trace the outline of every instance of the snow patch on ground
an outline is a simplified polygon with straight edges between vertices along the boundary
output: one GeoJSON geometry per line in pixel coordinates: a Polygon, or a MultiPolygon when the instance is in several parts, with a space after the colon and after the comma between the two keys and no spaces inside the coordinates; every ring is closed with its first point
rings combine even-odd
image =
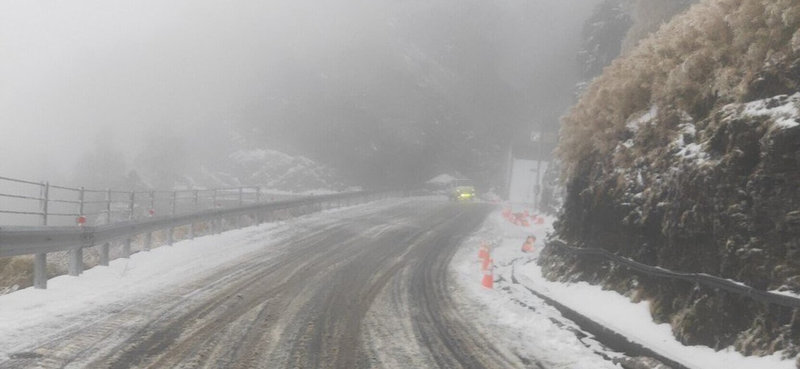
{"type": "Polygon", "coordinates": [[[656,105],[652,105],[649,110],[634,118],[629,120],[626,124],[626,128],[628,128],[631,132],[635,133],[643,126],[649,124],[653,122],[657,116],[658,112],[658,108],[656,105]]]}
{"type": "Polygon", "coordinates": [[[507,223],[498,210],[488,218],[483,227],[455,257],[454,266],[465,289],[477,300],[491,307],[486,319],[520,335],[520,342],[514,343],[525,347],[524,350],[555,365],[561,363],[570,368],[593,368],[614,367],[610,362],[600,359],[597,353],[611,357],[619,356],[597,345],[593,346],[562,329],[555,329],[549,318],[566,321],[560,314],[519,286],[510,283],[513,263],[517,279],[526,287],[545,295],[597,322],[662,355],[693,369],[795,369],[794,359],[782,359],[780,353],[765,357],[746,357],[731,348],[717,352],[705,346],[685,346],[675,339],[668,324],[656,324],[652,319],[647,302],[633,303],[625,296],[584,282],[574,283],[561,283],[546,281],[536,261],[541,241],[551,229],[553,218],[548,218],[544,225],[533,225],[530,229],[507,223]],[[486,290],[479,286],[481,274],[477,261],[477,247],[479,240],[490,240],[496,243],[491,253],[495,266],[495,290],[486,290]],[[528,234],[537,236],[537,253],[528,255],[521,252],[521,245],[528,234]],[[523,309],[519,306],[519,301],[523,301],[536,310],[523,309]],[[561,347],[561,351],[553,350],[557,346],[561,347]],[[567,363],[568,359],[580,362],[567,363]]]}
{"type": "Polygon", "coordinates": [[[786,129],[800,126],[800,112],[797,107],[800,106],[800,93],[796,93],[790,96],[784,95],[774,97],[755,101],[745,104],[744,109],[744,114],[751,116],[767,116],[773,119],[775,127],[782,129],[786,129]]]}
{"type": "MultiPolygon", "coordinates": [[[[457,252],[452,265],[458,286],[465,296],[479,305],[479,319],[485,335],[493,335],[497,344],[510,348],[523,357],[534,359],[549,368],[591,369],[622,368],[597,354],[596,350],[609,357],[617,357],[621,355],[605,349],[591,337],[579,338],[575,333],[553,322],[552,318],[562,322],[574,330],[578,329],[574,324],[562,318],[558,311],[524,290],[523,286],[510,284],[511,259],[522,257],[520,249],[525,236],[529,232],[524,232],[513,238],[504,238],[503,233],[498,231],[496,219],[500,214],[493,214],[491,219],[457,252]],[[492,291],[481,286],[482,273],[477,255],[479,242],[487,239],[497,244],[492,251],[492,256],[495,260],[495,287],[492,291]],[[498,332],[505,332],[501,336],[498,332]]],[[[541,240],[545,236],[544,227],[529,229],[531,233],[541,240]]],[[[476,307],[463,307],[472,310],[476,307]]]]}
{"type": "Polygon", "coordinates": [[[670,143],[670,147],[675,156],[684,160],[700,165],[706,164],[710,160],[710,155],[703,149],[703,145],[697,142],[697,133],[696,128],[690,117],[683,117],[683,123],[679,124],[677,137],[670,143]]]}

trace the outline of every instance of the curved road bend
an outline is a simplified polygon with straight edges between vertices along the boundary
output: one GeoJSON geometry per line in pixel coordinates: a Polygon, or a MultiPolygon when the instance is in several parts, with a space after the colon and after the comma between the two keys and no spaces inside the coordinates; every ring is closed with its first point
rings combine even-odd
{"type": "Polygon", "coordinates": [[[347,218],[291,238],[285,252],[276,255],[267,251],[249,256],[236,266],[210,272],[207,278],[134,304],[105,307],[84,324],[64,328],[50,337],[43,337],[38,345],[0,364],[0,368],[339,368],[540,368],[528,359],[520,358],[489,342],[458,311],[458,294],[453,294],[448,266],[455,251],[466,237],[480,225],[491,209],[488,205],[409,201],[378,213],[347,218]]]}

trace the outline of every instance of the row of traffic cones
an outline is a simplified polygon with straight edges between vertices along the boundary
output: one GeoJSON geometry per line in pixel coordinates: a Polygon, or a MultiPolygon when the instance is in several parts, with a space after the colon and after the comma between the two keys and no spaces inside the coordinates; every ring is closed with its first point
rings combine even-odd
{"type": "Polygon", "coordinates": [[[535,214],[531,214],[526,210],[523,212],[513,213],[510,208],[506,208],[501,212],[504,218],[511,223],[516,225],[525,227],[529,227],[533,224],[543,224],[545,220],[544,218],[535,214]]]}
{"type": "Polygon", "coordinates": [[[494,276],[493,275],[493,261],[491,258],[489,245],[487,241],[482,241],[479,248],[478,257],[481,262],[481,270],[483,274],[482,281],[482,286],[489,289],[493,289],[494,276]]]}

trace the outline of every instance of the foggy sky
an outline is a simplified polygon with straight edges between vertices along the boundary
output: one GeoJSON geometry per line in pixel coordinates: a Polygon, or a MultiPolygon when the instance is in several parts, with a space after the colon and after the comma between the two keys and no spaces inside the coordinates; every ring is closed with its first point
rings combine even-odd
{"type": "MultiPolygon", "coordinates": [[[[325,101],[328,95],[315,98],[323,90],[343,96],[373,93],[381,86],[368,86],[401,68],[409,68],[415,50],[430,60],[438,47],[452,47],[447,35],[464,35],[454,41],[462,52],[453,60],[427,62],[419,71],[439,78],[428,82],[481,88],[483,75],[496,75],[516,93],[512,96],[493,97],[491,92],[470,91],[455,95],[449,109],[473,109],[464,114],[481,114],[480,105],[499,107],[485,114],[491,118],[508,109],[508,115],[485,124],[513,124],[521,132],[536,124],[552,125],[570,102],[571,83],[578,77],[575,62],[581,25],[596,0],[497,0],[486,14],[463,11],[462,4],[470,0],[275,0],[271,1],[149,0],[129,1],[109,0],[41,1],[5,0],[0,4],[0,175],[55,180],[68,177],[84,153],[103,143],[121,149],[130,165],[153,134],[187,138],[189,149],[213,152],[220,136],[231,126],[258,125],[262,131],[275,130],[275,141],[284,140],[280,134],[302,121],[308,130],[329,130],[338,120],[322,121],[331,112],[303,102],[325,101]],[[491,24],[492,34],[478,34],[483,24],[491,24]],[[442,64],[442,71],[429,71],[436,64],[442,64]],[[294,106],[291,114],[286,113],[287,106],[294,106]]],[[[352,100],[364,110],[386,111],[403,109],[389,90],[352,100]]]]}

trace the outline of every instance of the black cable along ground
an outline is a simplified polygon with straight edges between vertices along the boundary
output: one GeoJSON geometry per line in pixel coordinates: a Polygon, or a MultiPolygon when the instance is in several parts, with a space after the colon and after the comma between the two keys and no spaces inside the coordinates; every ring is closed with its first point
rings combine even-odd
{"type": "MultiPolygon", "coordinates": [[[[758,289],[727,279],[702,273],[690,273],[678,272],[654,266],[643,264],[615,254],[603,249],[573,247],[560,240],[552,240],[546,245],[579,256],[590,256],[599,257],[648,276],[678,280],[703,285],[707,287],[723,290],[742,296],[750,298],[761,303],[772,304],[795,309],[800,307],[800,298],[790,296],[758,289]]],[[[555,308],[566,318],[571,320],[583,329],[592,334],[609,347],[613,349],[637,356],[646,356],[655,358],[676,369],[688,369],[683,365],[661,355],[639,344],[632,342],[616,332],[607,328],[558,302],[524,285],[515,277],[515,263],[512,267],[512,283],[519,284],[531,293],[555,308]]]]}
{"type": "MultiPolygon", "coordinates": [[[[511,281],[514,284],[518,284],[534,295],[553,307],[561,313],[563,317],[575,323],[581,329],[593,335],[596,340],[611,349],[623,353],[632,358],[637,357],[646,357],[655,359],[673,369],[691,369],[642,345],[631,341],[624,336],[609,328],[604,326],[547,296],[540,293],[527,286],[519,281],[516,276],[516,263],[512,264],[511,281]]],[[[617,363],[623,365],[625,363],[617,363]]]]}
{"type": "Polygon", "coordinates": [[[643,264],[620,256],[603,249],[595,248],[581,248],[569,246],[559,240],[553,240],[547,243],[547,247],[553,247],[580,256],[599,256],[607,260],[649,276],[667,278],[700,284],[709,287],[723,290],[753,299],[759,302],[793,308],[800,308],[800,298],[790,296],[758,289],[730,280],[702,273],[686,273],[673,271],[659,267],[643,264]]]}

